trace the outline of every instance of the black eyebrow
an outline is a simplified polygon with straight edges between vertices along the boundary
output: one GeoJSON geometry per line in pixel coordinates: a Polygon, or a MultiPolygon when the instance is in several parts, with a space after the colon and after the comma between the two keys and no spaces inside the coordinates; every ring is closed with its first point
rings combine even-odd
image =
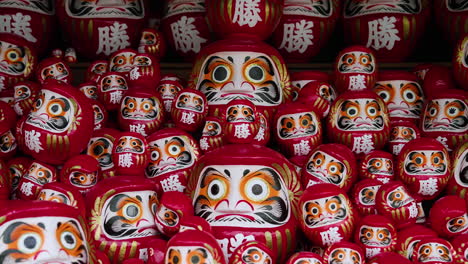
{"type": "Polygon", "coordinates": [[[208,59],[205,65],[204,74],[206,74],[209,72],[208,68],[209,70],[209,65],[211,64],[213,60],[219,59],[225,61],[224,59],[218,56],[212,56],[212,57],[208,59]]]}
{"type": "Polygon", "coordinates": [[[259,56],[251,60],[261,60],[265,62],[268,66],[267,72],[271,75],[274,75],[273,68],[273,66],[269,59],[265,56],[261,55],[263,56],[259,56]]]}

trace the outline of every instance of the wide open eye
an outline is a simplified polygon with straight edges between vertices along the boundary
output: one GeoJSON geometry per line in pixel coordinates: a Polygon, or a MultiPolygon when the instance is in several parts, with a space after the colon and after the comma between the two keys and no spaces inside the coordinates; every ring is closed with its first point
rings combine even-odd
{"type": "Polygon", "coordinates": [[[134,203],[126,203],[122,209],[123,215],[126,219],[133,220],[138,218],[140,214],[140,209],[138,205],[134,203]]]}
{"type": "Polygon", "coordinates": [[[446,115],[453,118],[454,117],[455,117],[461,114],[462,112],[460,108],[453,104],[448,106],[447,106],[445,110],[446,111],[446,115]]]}
{"type": "Polygon", "coordinates": [[[158,150],[153,150],[150,155],[151,160],[154,161],[158,160],[160,158],[160,154],[158,150]]]}
{"type": "Polygon", "coordinates": [[[353,106],[349,107],[346,111],[347,115],[350,117],[354,117],[358,115],[359,111],[359,110],[356,106],[353,106]]]}
{"type": "Polygon", "coordinates": [[[10,49],[6,51],[6,59],[12,63],[14,63],[20,60],[21,58],[21,54],[19,50],[15,49],[10,49]]]}
{"type": "Polygon", "coordinates": [[[213,70],[212,75],[212,80],[218,83],[222,83],[227,81],[230,77],[231,76],[231,72],[230,68],[224,65],[219,65],[213,70]]]}
{"type": "Polygon", "coordinates": [[[384,102],[388,103],[391,97],[391,95],[389,91],[385,90],[379,90],[381,91],[376,91],[378,95],[382,98],[383,101],[384,99],[384,102]]]}
{"type": "Polygon", "coordinates": [[[227,190],[225,184],[221,180],[215,179],[211,181],[208,186],[208,195],[210,199],[214,200],[218,200],[224,196],[227,190]]]}
{"type": "Polygon", "coordinates": [[[403,93],[403,99],[408,102],[411,103],[415,102],[418,97],[418,96],[414,91],[410,89],[406,89],[403,93]]]}
{"type": "Polygon", "coordinates": [[[28,233],[21,235],[19,239],[18,240],[18,250],[27,254],[31,254],[38,251],[42,246],[43,243],[42,238],[39,234],[35,233],[28,233]]]}
{"type": "Polygon", "coordinates": [[[179,155],[181,153],[182,149],[179,145],[174,144],[170,146],[169,145],[168,151],[170,155],[175,156],[179,155]]]}
{"type": "Polygon", "coordinates": [[[378,112],[376,107],[371,105],[372,106],[368,106],[366,110],[368,115],[372,117],[376,116],[378,112]]]}
{"type": "Polygon", "coordinates": [[[75,235],[72,232],[66,231],[61,234],[60,235],[60,243],[67,249],[71,250],[75,248],[77,244],[77,239],[75,235]]]}
{"type": "Polygon", "coordinates": [[[261,66],[254,64],[247,66],[245,70],[245,75],[250,82],[257,83],[263,82],[266,76],[265,71],[261,66]]]}
{"type": "Polygon", "coordinates": [[[257,202],[262,201],[269,197],[269,189],[267,183],[262,179],[259,178],[255,178],[248,181],[245,186],[245,192],[248,198],[252,200],[257,202]]]}

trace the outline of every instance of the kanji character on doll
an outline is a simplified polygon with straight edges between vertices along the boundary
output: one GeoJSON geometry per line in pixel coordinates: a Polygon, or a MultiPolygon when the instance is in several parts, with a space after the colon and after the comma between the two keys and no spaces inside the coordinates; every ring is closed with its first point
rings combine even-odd
{"type": "Polygon", "coordinates": [[[204,153],[220,147],[227,143],[225,138],[224,129],[224,125],[223,120],[219,118],[214,116],[210,116],[205,118],[205,123],[204,127],[202,131],[202,135],[199,142],[201,151],[204,153]]]}
{"type": "Polygon", "coordinates": [[[145,137],[139,133],[133,132],[122,132],[116,137],[112,152],[112,159],[115,163],[116,175],[126,175],[143,176],[145,169],[148,164],[149,160],[149,146],[147,141],[145,137]]]}
{"type": "Polygon", "coordinates": [[[32,162],[29,166],[28,170],[23,175],[19,181],[17,192],[18,198],[24,200],[31,200],[35,199],[45,184],[48,183],[57,181],[58,177],[56,168],[55,167],[37,160],[32,162]]]}
{"type": "Polygon", "coordinates": [[[21,137],[20,146],[26,153],[31,155],[36,159],[52,164],[62,164],[69,158],[78,154],[85,149],[93,130],[93,126],[94,120],[92,107],[89,99],[77,89],[67,84],[60,83],[53,81],[43,85],[40,96],[36,101],[35,106],[25,118],[24,122],[20,122],[19,137],[21,137]]]}
{"type": "Polygon", "coordinates": [[[128,85],[125,77],[121,73],[115,72],[107,72],[102,75],[99,79],[97,83],[98,91],[98,99],[104,104],[105,108],[109,111],[117,110],[120,108],[122,100],[125,94],[129,90],[128,85]]]}
{"type": "Polygon", "coordinates": [[[341,94],[334,102],[327,120],[327,129],[331,141],[343,144],[347,146],[356,154],[366,154],[373,150],[382,149],[388,140],[390,131],[389,122],[389,118],[386,105],[378,95],[370,91],[354,91],[341,94]]]}
{"type": "Polygon", "coordinates": [[[384,183],[394,180],[394,165],[393,158],[392,154],[387,152],[378,150],[374,150],[365,155],[360,162],[359,171],[359,175],[361,179],[367,178],[372,179],[376,179],[384,183]]]}
{"type": "Polygon", "coordinates": [[[441,236],[449,239],[461,234],[468,234],[468,215],[467,206],[463,198],[456,196],[452,195],[448,195],[443,197],[436,201],[430,210],[430,222],[433,230],[434,230],[441,236]]]}
{"type": "Polygon", "coordinates": [[[225,112],[222,116],[223,121],[224,125],[224,131],[226,135],[226,140],[230,143],[249,143],[253,141],[258,132],[260,126],[260,122],[256,106],[251,101],[243,99],[237,99],[229,102],[226,107],[225,112]]]}
{"type": "Polygon", "coordinates": [[[421,137],[420,129],[417,125],[412,122],[408,121],[399,121],[391,123],[390,134],[390,138],[388,142],[388,147],[392,154],[396,156],[401,152],[401,150],[405,144],[414,139],[421,137]]]}
{"type": "Polygon", "coordinates": [[[204,123],[204,119],[208,113],[208,104],[205,95],[201,92],[197,90],[191,89],[186,89],[179,92],[176,97],[171,108],[171,118],[177,127],[186,131],[190,132],[194,132],[198,130],[204,123]]]}
{"type": "Polygon", "coordinates": [[[306,189],[300,200],[301,217],[299,223],[302,230],[310,241],[315,245],[324,247],[329,246],[341,241],[345,241],[351,238],[356,219],[356,213],[351,202],[345,192],[337,186],[329,183],[318,183],[306,189]]]}
{"type": "Polygon", "coordinates": [[[283,104],[276,113],[273,124],[276,128],[274,133],[274,137],[281,151],[281,153],[288,157],[293,156],[308,156],[312,150],[322,143],[322,135],[323,133],[320,118],[313,107],[303,104],[297,103],[283,104]]]}
{"type": "Polygon", "coordinates": [[[276,258],[273,251],[264,244],[257,241],[246,241],[238,246],[233,253],[229,260],[229,264],[253,264],[257,263],[274,264],[277,262],[275,260],[276,258]]]}
{"type": "Polygon", "coordinates": [[[72,73],[71,69],[68,65],[64,60],[55,58],[56,57],[52,57],[43,60],[37,65],[36,74],[36,78],[39,83],[44,84],[48,80],[54,79],[60,81],[70,84],[72,83],[72,73]]]}
{"type": "Polygon", "coordinates": [[[398,176],[406,185],[415,198],[420,198],[426,200],[432,199],[442,192],[447,184],[450,177],[450,157],[448,151],[441,143],[434,139],[430,138],[419,138],[411,141],[404,146],[397,159],[398,169],[398,176]]]}
{"type": "Polygon", "coordinates": [[[277,259],[283,261],[295,246],[295,229],[298,200],[302,192],[294,167],[280,154],[266,147],[244,144],[233,144],[224,146],[207,153],[199,159],[187,186],[187,192],[191,195],[195,209],[195,215],[205,218],[213,229],[213,233],[221,245],[225,254],[228,258],[239,243],[249,240],[256,240],[267,245],[274,251],[278,253],[277,259]]]}
{"type": "Polygon", "coordinates": [[[168,237],[172,237],[179,232],[181,225],[181,220],[185,217],[193,214],[193,206],[189,197],[177,191],[169,191],[163,193],[158,207],[155,214],[155,220],[156,226],[159,232],[168,237]]]}
{"type": "Polygon", "coordinates": [[[302,185],[306,188],[318,183],[331,183],[341,188],[347,192],[357,178],[357,173],[356,160],[354,155],[349,148],[341,144],[329,143],[331,144],[323,144],[314,149],[309,156],[308,159],[302,168],[302,185]]]}
{"type": "Polygon", "coordinates": [[[101,180],[101,171],[99,163],[94,157],[85,154],[81,154],[73,157],[68,160],[63,166],[60,172],[60,181],[66,184],[71,185],[78,189],[81,193],[85,194],[101,180]]]}
{"type": "Polygon", "coordinates": [[[170,118],[171,108],[172,110],[172,105],[178,93],[184,88],[181,82],[176,78],[171,78],[168,76],[164,76],[161,79],[157,88],[157,90],[161,96],[166,114],[167,114],[168,118],[170,118]]]}
{"type": "Polygon", "coordinates": [[[92,235],[101,250],[107,254],[112,263],[121,263],[124,259],[136,257],[140,258],[140,253],[147,249],[141,246],[143,242],[157,235],[155,220],[155,216],[158,204],[156,188],[150,181],[140,177],[130,177],[120,176],[102,180],[86,194],[86,206],[92,235]]]}
{"type": "Polygon", "coordinates": [[[356,230],[354,234],[355,238],[354,241],[364,250],[367,258],[371,258],[383,252],[389,252],[393,251],[397,242],[397,231],[391,220],[383,216],[379,215],[368,215],[361,219],[359,223],[356,227],[356,230]]]}
{"type": "Polygon", "coordinates": [[[160,80],[160,66],[158,61],[151,54],[145,53],[137,53],[133,60],[133,67],[128,74],[128,80],[130,87],[137,86],[144,87],[153,90],[158,84],[160,80]]]}

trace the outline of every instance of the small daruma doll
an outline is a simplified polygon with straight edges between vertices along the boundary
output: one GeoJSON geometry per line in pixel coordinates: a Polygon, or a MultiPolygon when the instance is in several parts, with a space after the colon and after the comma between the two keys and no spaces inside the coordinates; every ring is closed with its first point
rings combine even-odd
{"type": "Polygon", "coordinates": [[[200,158],[189,180],[186,192],[191,195],[195,210],[195,215],[205,218],[212,227],[213,233],[225,250],[224,254],[229,258],[237,245],[236,241],[254,240],[267,244],[269,248],[278,253],[277,260],[282,262],[295,247],[296,239],[296,214],[299,197],[302,193],[295,169],[282,155],[266,147],[246,144],[233,144],[224,146],[207,153],[200,158]]]}
{"type": "Polygon", "coordinates": [[[115,177],[100,181],[94,188],[90,190],[86,196],[86,204],[89,224],[90,224],[92,237],[100,247],[108,256],[112,263],[122,263],[124,259],[131,258],[142,258],[141,253],[146,252],[146,248],[143,246],[144,242],[158,234],[157,233],[155,222],[155,215],[158,205],[158,201],[155,186],[149,181],[145,179],[137,177],[115,177]]]}
{"type": "Polygon", "coordinates": [[[377,215],[368,215],[361,219],[359,223],[356,227],[355,236],[355,241],[360,247],[364,249],[366,254],[366,258],[371,258],[383,252],[388,252],[393,251],[397,242],[397,231],[391,220],[383,216],[377,215]]]}
{"type": "Polygon", "coordinates": [[[176,191],[183,192],[186,187],[188,178],[200,155],[200,151],[197,143],[191,135],[181,129],[173,128],[165,128],[154,133],[147,138],[150,154],[149,163],[145,171],[145,176],[153,181],[161,187],[164,192],[171,191],[176,191]]]}
{"type": "Polygon", "coordinates": [[[224,129],[226,136],[227,141],[230,143],[251,143],[257,134],[259,129],[260,123],[259,117],[255,105],[251,101],[243,99],[237,99],[228,103],[224,114],[222,117],[224,124],[224,129]]]}
{"type": "Polygon", "coordinates": [[[341,144],[336,144],[332,143],[330,144],[322,144],[312,151],[302,169],[302,185],[306,188],[318,183],[331,183],[341,188],[346,191],[352,186],[357,177],[357,169],[355,156],[349,148],[341,144]]]}
{"type": "Polygon", "coordinates": [[[83,155],[78,155],[71,158],[64,164],[60,172],[60,180],[61,182],[72,186],[79,190],[82,194],[86,194],[92,187],[94,187],[101,178],[101,170],[98,161],[92,156],[81,154],[83,155]]]}
{"type": "Polygon", "coordinates": [[[52,182],[44,185],[36,199],[39,200],[49,201],[58,203],[62,203],[73,207],[81,211],[82,216],[86,216],[86,206],[84,198],[82,194],[74,187],[70,185],[60,182],[52,182]]]}
{"type": "Polygon", "coordinates": [[[88,98],[78,90],[70,85],[51,82],[42,86],[42,91],[33,108],[26,118],[19,135],[22,139],[19,141],[24,142],[23,151],[31,155],[36,159],[52,164],[62,164],[71,157],[76,155],[85,149],[93,130],[94,118],[91,103],[88,98]]]}
{"type": "Polygon", "coordinates": [[[324,247],[330,246],[335,243],[351,239],[356,219],[356,215],[352,204],[345,192],[337,186],[329,183],[321,183],[308,187],[300,199],[301,218],[299,222],[301,229],[312,243],[319,246],[324,247]]]}
{"type": "Polygon", "coordinates": [[[0,243],[0,262],[5,263],[90,263],[98,263],[95,254],[95,248],[92,242],[85,219],[77,209],[67,205],[45,201],[12,201],[0,209],[3,220],[0,226],[0,236],[3,238],[0,243]]]}
{"type": "Polygon", "coordinates": [[[411,121],[400,121],[396,122],[392,122],[390,128],[390,137],[388,143],[388,147],[389,151],[391,151],[393,155],[398,156],[405,144],[414,139],[421,137],[421,133],[419,127],[411,121]]]}
{"type": "Polygon", "coordinates": [[[122,49],[115,52],[110,56],[109,61],[109,71],[112,72],[118,72],[124,74],[124,76],[128,78],[128,74],[134,67],[134,60],[137,53],[136,51],[130,48],[125,48],[127,49],[122,49]]]}
{"type": "Polygon", "coordinates": [[[397,228],[402,228],[415,223],[417,219],[418,215],[418,207],[416,202],[414,198],[412,197],[403,183],[398,181],[389,181],[391,182],[382,185],[379,189],[376,196],[376,204],[378,213],[391,219],[392,219],[397,228]]]}
{"type": "Polygon", "coordinates": [[[327,130],[329,134],[329,139],[333,142],[344,144],[350,148],[355,154],[362,155],[369,153],[370,151],[383,148],[388,140],[390,131],[388,111],[386,106],[380,97],[371,91],[362,91],[358,92],[348,92],[341,95],[334,102],[327,120],[327,130]]]}
{"type": "Polygon", "coordinates": [[[134,59],[133,65],[133,69],[128,73],[128,79],[130,87],[137,86],[148,88],[153,90],[158,84],[160,80],[160,65],[158,61],[151,55],[146,53],[137,53],[134,59]]]}
{"type": "Polygon", "coordinates": [[[362,46],[353,46],[343,49],[336,58],[334,71],[335,79],[335,86],[338,92],[342,93],[346,91],[359,91],[371,89],[375,84],[377,76],[377,63],[372,50],[362,46]]]}
{"type": "Polygon", "coordinates": [[[302,251],[294,254],[290,256],[286,262],[286,264],[325,264],[321,256],[315,253],[310,252],[306,251],[302,251]]]}
{"type": "Polygon", "coordinates": [[[398,168],[398,176],[406,185],[412,194],[418,199],[428,200],[433,199],[439,195],[443,191],[447,184],[450,177],[450,157],[446,148],[441,143],[434,139],[428,138],[420,138],[412,141],[406,144],[399,155],[397,160],[398,168]]]}
{"type": "Polygon", "coordinates": [[[392,154],[384,151],[376,150],[372,151],[363,157],[363,158],[360,162],[359,170],[359,174],[360,178],[365,179],[376,179],[384,183],[394,180],[394,163],[392,154]]]}
{"type": "Polygon", "coordinates": [[[138,133],[134,132],[122,132],[116,137],[112,152],[112,158],[114,162],[116,170],[116,175],[131,175],[140,177],[144,177],[144,172],[149,160],[148,144],[144,136],[138,133]]]}
{"type": "Polygon", "coordinates": [[[355,206],[358,212],[363,216],[368,215],[372,215],[377,214],[377,209],[375,201],[377,193],[382,184],[383,183],[375,179],[364,179],[354,184],[350,195],[355,206]]]}
{"type": "Polygon", "coordinates": [[[450,264],[454,263],[455,259],[456,253],[451,244],[446,240],[440,238],[433,237],[427,238],[421,240],[415,248],[414,251],[413,264],[443,264],[445,263],[450,264]]]}
{"type": "Polygon", "coordinates": [[[98,98],[105,106],[106,110],[110,111],[117,110],[120,108],[122,100],[125,94],[128,90],[128,85],[126,79],[123,74],[116,72],[107,72],[101,76],[97,82],[98,92],[98,98]]]}
{"type": "Polygon", "coordinates": [[[205,118],[205,123],[204,127],[202,131],[202,135],[199,142],[201,151],[205,153],[212,150],[223,146],[226,142],[224,131],[224,125],[221,119],[217,117],[213,116],[208,116],[210,117],[205,118]]]}
{"type": "Polygon", "coordinates": [[[435,138],[446,145],[449,151],[451,151],[462,142],[468,139],[468,96],[466,91],[456,90],[448,90],[434,94],[427,103],[425,107],[421,124],[421,129],[424,136],[435,138]]]}
{"type": "Polygon", "coordinates": [[[48,80],[56,80],[64,82],[70,84],[72,83],[72,73],[71,69],[68,65],[64,60],[53,57],[42,60],[37,66],[36,75],[37,81],[42,84],[48,80]]]}
{"type": "Polygon", "coordinates": [[[109,64],[107,60],[97,60],[92,62],[91,62],[86,71],[85,81],[86,80],[87,81],[96,82],[100,77],[102,75],[108,71],[108,68],[109,64]]]}
{"type": "Polygon", "coordinates": [[[123,98],[120,105],[120,111],[118,117],[119,127],[124,131],[136,132],[146,137],[156,131],[160,128],[165,118],[165,114],[163,108],[162,101],[156,91],[145,89],[135,89],[127,92],[123,98]]]}
{"type": "Polygon", "coordinates": [[[462,198],[468,197],[468,141],[466,141],[458,147],[453,153],[452,162],[452,175],[450,178],[447,188],[448,193],[452,194],[457,195],[462,198]]]}
{"type": "Polygon", "coordinates": [[[115,175],[115,171],[114,162],[112,157],[112,153],[115,140],[120,131],[108,128],[104,128],[99,130],[94,131],[87,145],[86,154],[95,158],[99,163],[103,178],[107,178],[115,175]]]}
{"type": "Polygon", "coordinates": [[[259,263],[272,264],[276,264],[274,252],[264,244],[257,241],[248,241],[239,245],[235,250],[229,260],[229,264],[252,264],[259,263]]]}
{"type": "Polygon", "coordinates": [[[39,84],[35,82],[29,81],[23,81],[19,82],[13,86],[14,92],[14,105],[13,107],[17,115],[21,116],[28,114],[30,110],[34,107],[34,104],[38,97],[40,93],[41,88],[39,84]]]}
{"type": "Polygon", "coordinates": [[[329,247],[325,250],[323,258],[325,263],[334,264],[365,264],[365,255],[361,247],[356,244],[347,241],[343,241],[334,244],[329,247]]]}
{"type": "Polygon", "coordinates": [[[191,89],[185,89],[178,93],[175,99],[171,108],[171,114],[172,120],[178,128],[182,129],[189,132],[194,132],[198,130],[204,123],[204,119],[208,113],[208,104],[205,95],[201,92],[197,90],[191,89]]]}
{"type": "Polygon", "coordinates": [[[449,239],[457,236],[463,234],[468,234],[468,215],[467,206],[463,198],[451,195],[443,197],[436,201],[430,210],[430,219],[431,225],[433,230],[437,232],[439,236],[444,237],[449,239]]]}
{"type": "Polygon", "coordinates": [[[304,104],[292,103],[281,106],[275,116],[274,121],[276,128],[274,136],[279,147],[282,153],[283,154],[289,157],[294,156],[305,156],[309,155],[310,151],[322,143],[322,126],[320,118],[316,113],[314,108],[304,104]]]}
{"type": "Polygon", "coordinates": [[[181,220],[185,217],[193,214],[193,206],[189,197],[176,191],[169,191],[162,194],[159,205],[155,214],[155,220],[156,226],[159,232],[167,237],[171,237],[178,233],[180,229],[181,225],[181,220]]]}
{"type": "Polygon", "coordinates": [[[31,200],[35,199],[41,190],[44,185],[51,182],[56,182],[58,179],[57,171],[55,167],[40,161],[33,161],[29,166],[28,170],[22,176],[19,181],[17,191],[17,195],[19,199],[26,200],[31,200]]]}
{"type": "Polygon", "coordinates": [[[387,71],[379,73],[378,80],[372,90],[378,94],[383,100],[387,106],[389,115],[391,121],[404,120],[410,121],[416,123],[419,119],[421,114],[425,99],[423,91],[418,82],[417,76],[411,73],[403,71],[387,71]]]}

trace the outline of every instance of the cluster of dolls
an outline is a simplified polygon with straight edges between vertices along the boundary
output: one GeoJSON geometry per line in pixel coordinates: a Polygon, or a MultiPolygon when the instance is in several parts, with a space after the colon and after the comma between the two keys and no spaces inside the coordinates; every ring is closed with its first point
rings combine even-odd
{"type": "MultiPolygon", "coordinates": [[[[144,31],[138,50],[118,47],[122,42],[113,42],[107,46],[94,40],[93,27],[105,22],[90,19],[98,14],[109,20],[112,15],[117,15],[109,30],[101,29],[98,33],[121,32],[131,16],[141,14],[143,6],[131,0],[122,7],[110,5],[98,6],[103,1],[59,1],[60,16],[69,16],[70,34],[87,32],[88,36],[79,42],[83,50],[90,46],[109,53],[108,59],[93,60],[87,70],[84,83],[72,86],[72,72],[68,64],[75,59],[59,52],[37,63],[36,47],[23,37],[8,33],[0,33],[0,83],[3,89],[0,104],[0,263],[151,263],[231,263],[308,263],[321,264],[468,263],[468,96],[464,79],[451,76],[465,76],[468,38],[459,43],[453,70],[435,65],[419,65],[412,71],[379,71],[376,47],[350,46],[337,53],[332,76],[322,72],[289,72],[281,52],[261,40],[272,34],[283,1],[251,1],[251,5],[238,1],[225,13],[212,11],[228,7],[226,1],[206,1],[207,17],[223,27],[223,38],[204,47],[179,41],[180,47],[198,47],[189,82],[171,74],[161,76],[159,62],[162,52],[152,35],[144,31]],[[261,12],[235,15],[242,7],[259,7],[261,12]]],[[[425,1],[374,2],[346,1],[345,10],[350,17],[363,10],[370,14],[400,14],[424,8],[425,1]]],[[[169,1],[169,11],[183,19],[185,11],[205,7],[199,2],[169,1]]],[[[46,14],[50,6],[42,1],[0,1],[30,11],[35,8],[46,14]]],[[[338,1],[322,1],[311,10],[325,16],[338,5],[338,1]]],[[[307,3],[296,3],[298,12],[306,12],[307,3]]],[[[402,17],[407,26],[417,20],[402,17]]],[[[285,42],[284,49],[298,47],[285,42]]],[[[185,23],[194,22],[185,15],[185,23]]],[[[188,40],[198,40],[193,34],[188,40]]]]}

